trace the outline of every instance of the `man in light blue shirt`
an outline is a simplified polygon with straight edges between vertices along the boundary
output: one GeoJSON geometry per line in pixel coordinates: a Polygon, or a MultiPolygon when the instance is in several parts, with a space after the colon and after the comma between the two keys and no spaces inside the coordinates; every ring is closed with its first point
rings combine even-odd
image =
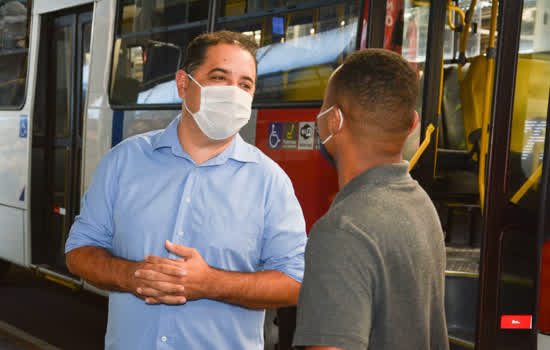
{"type": "Polygon", "coordinates": [[[179,94],[184,101],[181,115],[164,130],[151,132],[128,139],[108,152],[96,169],[92,183],[83,199],[81,213],[76,219],[66,245],[67,265],[71,271],[98,287],[110,290],[108,324],[105,349],[263,349],[263,331],[264,309],[295,304],[304,270],[305,222],[289,178],[279,166],[254,147],[244,142],[236,132],[248,121],[256,78],[255,45],[240,33],[218,32],[200,35],[188,47],[183,69],[176,76],[179,94]]]}

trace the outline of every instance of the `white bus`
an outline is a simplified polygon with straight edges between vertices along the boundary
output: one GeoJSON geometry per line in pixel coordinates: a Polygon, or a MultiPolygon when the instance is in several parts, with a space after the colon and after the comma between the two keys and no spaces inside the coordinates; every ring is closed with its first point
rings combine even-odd
{"type": "MultiPolygon", "coordinates": [[[[384,47],[403,54],[418,71],[422,92],[418,105],[422,123],[408,145],[407,154],[417,163],[412,172],[438,206],[446,234],[448,260],[446,305],[450,340],[453,349],[550,349],[550,260],[542,252],[549,228],[543,214],[549,198],[546,130],[550,83],[550,0],[435,1],[383,0],[0,0],[0,275],[11,263],[33,269],[48,278],[72,288],[83,288],[108,295],[68,272],[63,251],[68,232],[100,158],[113,146],[132,135],[166,126],[182,109],[174,84],[174,74],[180,66],[188,43],[200,33],[222,29],[244,32],[258,42],[258,81],[251,121],[240,134],[279,163],[291,177],[309,228],[326,211],[337,189],[336,179],[312,142],[304,149],[291,139],[282,148],[271,142],[273,123],[308,127],[318,111],[329,74],[354,50],[369,47],[384,47]],[[519,327],[506,327],[508,321],[519,327]],[[316,169],[320,176],[307,172],[316,169]]],[[[279,349],[288,349],[293,327],[292,312],[279,313],[279,349]]]]}

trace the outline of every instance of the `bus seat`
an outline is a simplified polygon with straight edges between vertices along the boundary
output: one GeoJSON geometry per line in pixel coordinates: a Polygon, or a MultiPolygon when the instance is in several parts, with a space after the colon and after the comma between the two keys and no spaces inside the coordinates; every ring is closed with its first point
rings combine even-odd
{"type": "MultiPolygon", "coordinates": [[[[475,135],[481,135],[478,130],[481,130],[485,89],[485,80],[487,69],[487,61],[485,56],[478,56],[473,59],[463,78],[459,83],[463,115],[464,131],[466,138],[466,146],[468,151],[471,152],[477,147],[480,137],[475,135]]],[[[474,158],[477,162],[477,153],[474,158]]]]}
{"type": "Polygon", "coordinates": [[[466,150],[466,144],[464,130],[464,119],[462,113],[459,79],[458,78],[458,68],[455,66],[445,67],[444,74],[443,97],[442,102],[440,131],[438,148],[457,150],[466,150]]]}

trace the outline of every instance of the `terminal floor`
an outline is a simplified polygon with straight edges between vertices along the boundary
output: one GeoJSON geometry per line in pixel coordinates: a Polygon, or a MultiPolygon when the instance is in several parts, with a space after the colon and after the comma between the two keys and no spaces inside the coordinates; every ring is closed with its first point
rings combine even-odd
{"type": "Polygon", "coordinates": [[[0,328],[0,350],[33,350],[50,348],[24,339],[20,334],[29,334],[33,337],[58,349],[70,350],[74,349],[83,350],[103,349],[103,343],[106,326],[107,312],[107,298],[83,291],[75,292],[67,288],[46,280],[37,278],[28,270],[17,267],[13,267],[5,276],[0,277],[0,322],[22,332],[12,332],[0,328]]]}

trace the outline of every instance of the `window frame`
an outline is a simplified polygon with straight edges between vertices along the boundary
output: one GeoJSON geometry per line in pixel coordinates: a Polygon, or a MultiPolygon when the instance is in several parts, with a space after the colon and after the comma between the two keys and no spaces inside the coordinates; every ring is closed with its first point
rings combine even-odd
{"type": "MultiPolygon", "coordinates": [[[[219,23],[227,23],[264,17],[291,13],[303,10],[313,9],[338,4],[345,4],[346,0],[331,0],[309,1],[308,3],[291,7],[273,9],[260,11],[250,14],[222,17],[217,15],[221,12],[221,1],[209,0],[209,9],[207,19],[194,22],[154,28],[151,31],[125,34],[120,34],[121,29],[122,0],[117,0],[115,20],[115,28],[113,40],[108,85],[108,99],[111,110],[172,110],[181,108],[181,104],[176,103],[168,104],[114,104],[111,97],[111,88],[113,81],[113,70],[115,52],[114,48],[117,40],[132,37],[136,37],[142,35],[163,33],[170,31],[187,29],[200,26],[206,26],[206,32],[210,33],[215,31],[219,23]]],[[[318,100],[292,101],[266,102],[258,102],[253,101],[252,108],[257,109],[271,108],[275,109],[294,108],[320,108],[322,104],[322,98],[318,100]]],[[[358,20],[354,52],[360,48],[361,37],[366,0],[358,0],[360,11],[358,15],[358,20]]]]}
{"type": "Polygon", "coordinates": [[[26,41],[26,48],[14,49],[0,51],[0,57],[4,56],[22,54],[26,53],[26,67],[25,71],[24,80],[23,94],[21,104],[17,105],[7,106],[9,105],[4,106],[0,105],[0,111],[19,111],[23,110],[25,106],[27,101],[29,73],[30,69],[31,42],[32,26],[31,24],[33,16],[32,5],[33,7],[33,0],[27,0],[27,26],[26,32],[27,36],[26,41]]]}

